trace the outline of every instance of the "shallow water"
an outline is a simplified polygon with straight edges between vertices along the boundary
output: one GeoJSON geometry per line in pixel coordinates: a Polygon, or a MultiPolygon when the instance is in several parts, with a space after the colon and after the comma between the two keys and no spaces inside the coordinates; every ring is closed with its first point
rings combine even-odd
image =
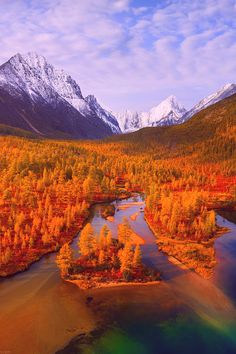
{"type": "Polygon", "coordinates": [[[217,221],[219,225],[229,228],[229,232],[223,235],[215,241],[215,247],[217,259],[217,264],[214,271],[214,275],[213,280],[215,284],[219,287],[236,303],[236,272],[235,274],[236,266],[236,212],[230,214],[222,212],[221,215],[217,215],[217,221]],[[230,217],[231,222],[225,218],[230,217]]]}
{"type": "MultiPolygon", "coordinates": [[[[167,257],[158,251],[153,234],[144,220],[143,205],[133,203],[133,197],[128,200],[115,202],[117,211],[113,222],[101,218],[99,205],[93,208],[92,224],[97,233],[105,222],[116,236],[117,226],[126,215],[134,230],[148,242],[142,246],[143,257],[146,264],[161,270],[164,281],[159,285],[98,289],[85,293],[72,284],[61,281],[55,263],[55,255],[46,256],[32,266],[30,270],[0,282],[0,351],[8,351],[15,354],[36,354],[59,353],[113,354],[196,353],[236,353],[235,310],[234,304],[236,299],[236,277],[234,273],[236,258],[236,225],[218,216],[218,223],[231,228],[230,232],[216,240],[216,253],[218,261],[212,281],[206,281],[191,272],[182,270],[169,262],[167,257]],[[89,295],[93,297],[92,303],[88,306],[85,299],[89,295]],[[134,221],[129,218],[137,212],[139,217],[134,221]]],[[[77,239],[73,243],[74,252],[77,252],[77,239]]],[[[141,196],[134,201],[141,203],[141,196]]]]}
{"type": "MultiPolygon", "coordinates": [[[[231,277],[236,280],[230,265],[234,262],[236,247],[236,226],[218,215],[218,223],[231,228],[232,231],[216,241],[216,253],[218,262],[212,281],[205,280],[190,271],[182,270],[169,262],[166,256],[159,252],[153,235],[145,221],[139,205],[132,205],[132,200],[127,201],[131,203],[128,209],[119,210],[113,222],[105,221],[115,235],[117,227],[124,216],[128,217],[132,228],[145,239],[147,243],[141,247],[144,260],[146,264],[161,270],[164,281],[159,285],[102,289],[97,289],[87,292],[94,299],[91,305],[93,312],[101,318],[101,331],[96,332],[89,338],[76,338],[65,348],[57,353],[65,354],[69,353],[108,354],[137,354],[208,353],[236,353],[236,328],[234,300],[234,292],[230,293],[229,289],[233,290],[231,277]],[[139,211],[138,218],[134,222],[129,217],[139,211]]],[[[99,231],[104,222],[99,213],[99,208],[95,208],[95,213],[92,223],[94,228],[99,231]]],[[[120,209],[119,206],[127,203],[125,200],[117,203],[116,207],[120,209]]]]}

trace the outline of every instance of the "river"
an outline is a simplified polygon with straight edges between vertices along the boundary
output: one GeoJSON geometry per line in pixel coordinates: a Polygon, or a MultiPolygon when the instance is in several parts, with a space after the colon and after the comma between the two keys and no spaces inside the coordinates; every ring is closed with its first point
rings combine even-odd
{"type": "MultiPolygon", "coordinates": [[[[114,202],[117,210],[113,221],[104,220],[100,214],[100,205],[94,206],[90,221],[97,233],[105,222],[116,236],[117,226],[122,220],[124,216],[128,218],[133,229],[146,240],[146,244],[142,246],[143,259],[146,264],[160,270],[163,280],[159,285],[124,287],[91,290],[85,293],[72,284],[63,282],[55,265],[55,254],[45,256],[38,262],[32,265],[28,271],[0,281],[0,353],[15,354],[51,354],[56,352],[62,354],[82,353],[87,354],[137,354],[208,353],[236,353],[236,328],[235,324],[236,278],[234,274],[236,259],[236,225],[226,219],[227,215],[217,215],[218,224],[230,228],[229,232],[215,241],[217,263],[211,281],[204,280],[192,272],[181,269],[169,262],[168,258],[158,251],[154,236],[145,221],[143,212],[144,204],[139,195],[135,200],[131,199],[114,202]],[[88,295],[94,300],[89,304],[85,303],[88,295]],[[137,214],[136,220],[132,220],[130,216],[137,214]]],[[[72,245],[76,254],[77,250],[77,237],[72,245]]]]}

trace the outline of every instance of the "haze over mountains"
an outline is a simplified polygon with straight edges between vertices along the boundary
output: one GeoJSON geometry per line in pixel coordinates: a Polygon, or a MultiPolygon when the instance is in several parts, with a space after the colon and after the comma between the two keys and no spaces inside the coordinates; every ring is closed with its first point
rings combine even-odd
{"type": "Polygon", "coordinates": [[[145,127],[170,126],[182,123],[189,119],[198,112],[219,101],[236,93],[236,84],[228,84],[215,93],[205,98],[188,111],[178,102],[175,96],[170,96],[147,112],[132,112],[127,110],[123,113],[115,113],[102,107],[98,102],[95,96],[91,95],[83,97],[80,87],[73,78],[62,70],[56,68],[49,64],[45,58],[35,53],[29,53],[25,55],[17,54],[4,64],[0,66],[0,124],[23,129],[44,137],[69,138],[81,138],[92,139],[103,138],[111,135],[135,131],[145,127]]]}

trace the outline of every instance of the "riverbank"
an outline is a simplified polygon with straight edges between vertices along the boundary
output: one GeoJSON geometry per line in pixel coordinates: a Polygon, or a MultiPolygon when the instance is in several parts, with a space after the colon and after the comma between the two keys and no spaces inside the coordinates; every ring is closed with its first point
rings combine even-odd
{"type": "Polygon", "coordinates": [[[64,281],[75,284],[78,287],[83,290],[87,290],[104,288],[121,287],[143,286],[144,286],[161,284],[160,283],[162,282],[160,280],[148,281],[142,281],[118,282],[94,282],[94,283],[90,281],[90,286],[86,286],[89,284],[84,284],[84,281],[82,280],[73,280],[67,279],[64,281]]]}
{"type": "Polygon", "coordinates": [[[167,255],[170,262],[184,270],[193,271],[205,279],[209,279],[212,277],[214,269],[216,265],[216,261],[214,245],[215,240],[224,234],[230,231],[228,228],[222,227],[217,226],[217,230],[214,236],[210,240],[206,241],[199,242],[190,240],[180,240],[174,239],[164,235],[165,234],[158,229],[157,231],[145,214],[145,220],[155,236],[159,251],[160,251],[167,255]]]}
{"type": "Polygon", "coordinates": [[[92,208],[96,205],[114,202],[114,201],[127,199],[131,197],[131,195],[128,191],[127,194],[119,195],[121,196],[116,196],[102,200],[91,202],[88,207],[86,215],[82,219],[80,215],[80,217],[74,221],[73,226],[67,232],[67,237],[65,238],[65,242],[61,243],[57,248],[53,247],[49,247],[46,249],[35,249],[33,253],[31,258],[21,259],[21,262],[16,265],[10,267],[6,267],[5,270],[0,268],[0,279],[2,279],[10,277],[28,270],[31,265],[40,261],[44,256],[57,252],[63,244],[67,243],[71,244],[74,239],[83,228],[88,221],[91,217],[91,212],[92,208]]]}
{"type": "MultiPolygon", "coordinates": [[[[209,353],[214,351],[215,345],[225,347],[229,341],[227,329],[222,321],[222,317],[231,319],[235,313],[231,303],[223,295],[225,288],[231,287],[234,295],[236,287],[234,272],[236,260],[235,254],[236,250],[235,227],[231,233],[231,237],[218,238],[218,247],[219,261],[217,265],[218,277],[222,278],[221,293],[217,291],[218,282],[213,286],[211,281],[205,280],[193,272],[184,272],[172,273],[170,269],[176,268],[162,252],[158,252],[154,236],[144,219],[144,213],[140,212],[134,223],[129,217],[141,209],[134,206],[123,211],[116,213],[114,222],[105,221],[100,215],[100,204],[92,210],[92,217],[89,221],[97,234],[105,222],[110,228],[115,237],[117,226],[125,216],[130,220],[132,228],[145,238],[146,243],[141,247],[143,255],[148,265],[160,270],[164,280],[159,283],[117,286],[97,288],[82,290],[73,283],[62,281],[55,263],[55,253],[45,257],[27,271],[16,276],[2,280],[0,288],[0,314],[1,326],[0,341],[2,348],[18,354],[24,354],[34,349],[36,353],[49,354],[57,352],[61,354],[81,353],[86,351],[85,346],[88,345],[88,352],[99,353],[106,353],[113,344],[114,350],[108,352],[117,353],[120,343],[125,344],[119,352],[126,353],[140,353],[136,346],[133,351],[129,348],[130,339],[134,339],[138,346],[144,344],[144,353],[155,353],[155,348],[165,351],[171,343],[176,349],[176,343],[172,338],[178,339],[178,345],[182,345],[187,350],[182,352],[187,354],[196,348],[191,342],[186,339],[193,338],[200,343],[209,344],[209,353]],[[118,336],[106,337],[106,330],[116,331],[118,327],[125,336],[118,336]],[[205,321],[207,325],[213,322],[212,329],[216,328],[214,334],[204,325],[205,321]],[[103,345],[110,344],[109,348],[105,347],[100,348],[98,342],[101,338],[103,345]],[[194,319],[200,316],[202,320],[194,325],[194,319]],[[188,320],[189,313],[197,314],[188,320]],[[162,341],[166,332],[166,343],[162,341]],[[222,344],[222,335],[226,338],[222,344]],[[94,347],[90,347],[94,339],[94,347]]],[[[73,242],[72,247],[76,253],[78,236],[73,242]]],[[[125,200],[117,203],[116,208],[126,202],[125,200]]],[[[232,227],[226,220],[225,226],[232,227]]],[[[134,198],[130,198],[127,202],[132,202],[134,198]]],[[[194,353],[198,354],[197,349],[194,353]]]]}

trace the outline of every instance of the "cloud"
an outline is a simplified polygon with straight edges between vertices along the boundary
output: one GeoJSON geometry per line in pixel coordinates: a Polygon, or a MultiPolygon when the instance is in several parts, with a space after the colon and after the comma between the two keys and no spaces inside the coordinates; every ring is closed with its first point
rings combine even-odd
{"type": "Polygon", "coordinates": [[[236,11],[235,0],[180,0],[144,1],[126,0],[88,0],[84,1],[58,0],[0,0],[0,43],[1,47],[0,61],[4,62],[17,52],[35,51],[43,55],[55,65],[63,68],[76,78],[85,94],[93,93],[107,105],[116,110],[128,108],[143,110],[157,103],[167,95],[175,94],[188,106],[207,94],[229,81],[235,81],[236,63],[236,11]]]}

